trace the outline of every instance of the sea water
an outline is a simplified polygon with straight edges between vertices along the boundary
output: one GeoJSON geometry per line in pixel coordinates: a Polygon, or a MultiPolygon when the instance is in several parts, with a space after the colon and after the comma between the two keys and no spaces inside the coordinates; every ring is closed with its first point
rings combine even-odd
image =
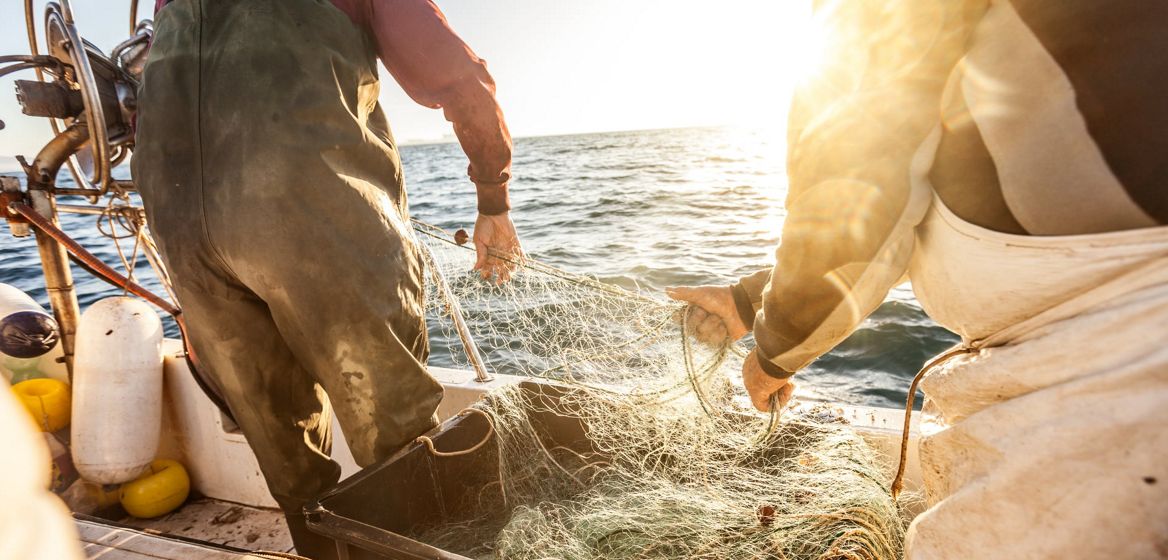
{"type": "MultiPolygon", "coordinates": [[[[732,283],[738,277],[771,265],[785,214],[784,144],[780,133],[727,127],[587,134],[515,139],[511,212],[527,254],[552,265],[630,289],[657,294],[666,286],[732,283]]],[[[797,376],[797,380],[833,401],[880,406],[902,406],[910,379],[928,357],[953,344],[958,337],[934,324],[921,310],[907,285],[893,289],[885,303],[846,341],[797,376]]],[[[467,161],[457,143],[404,146],[400,147],[412,217],[447,229],[472,228],[476,214],[474,188],[465,175],[467,161]]],[[[48,306],[34,239],[13,239],[5,227],[0,238],[0,281],[19,287],[48,306]]],[[[63,227],[107,263],[123,268],[113,243],[98,231],[96,216],[64,215],[63,227]]],[[[97,299],[121,293],[74,267],[78,296],[83,308],[97,299]]],[[[164,293],[143,258],[137,265],[139,282],[158,293],[164,293]]],[[[451,365],[444,338],[435,336],[431,364],[451,365]]],[[[60,185],[71,185],[67,172],[61,173],[60,185]]],[[[132,240],[122,241],[123,250],[132,249],[132,240]]],[[[129,176],[125,164],[115,174],[129,176]]]]}

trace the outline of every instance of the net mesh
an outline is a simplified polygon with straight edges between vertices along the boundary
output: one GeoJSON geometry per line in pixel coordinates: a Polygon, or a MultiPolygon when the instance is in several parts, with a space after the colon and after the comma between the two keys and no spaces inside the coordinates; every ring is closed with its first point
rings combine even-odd
{"type": "Polygon", "coordinates": [[[452,303],[459,307],[488,368],[496,373],[540,378],[571,388],[552,403],[515,387],[497,390],[477,406],[491,418],[498,457],[497,482],[478,494],[462,513],[438,526],[419,528],[419,541],[473,558],[719,558],[899,559],[905,525],[883,481],[875,454],[857,433],[836,416],[811,406],[766,417],[747,412],[742,388],[735,381],[745,351],[735,344],[699,345],[686,335],[688,311],[683,305],[617,287],[529,260],[509,284],[491,285],[470,272],[475,251],[458,245],[443,231],[418,223],[419,240],[429,248],[430,264],[444,274],[449,297],[431,281],[427,299],[432,338],[442,338],[454,364],[469,365],[447,313],[452,303]],[[548,446],[540,431],[540,415],[550,413],[578,421],[588,439],[586,447],[548,446]]]}

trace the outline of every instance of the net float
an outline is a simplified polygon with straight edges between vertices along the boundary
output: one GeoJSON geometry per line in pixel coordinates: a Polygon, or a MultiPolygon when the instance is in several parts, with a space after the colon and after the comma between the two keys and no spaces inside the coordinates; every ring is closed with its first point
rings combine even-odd
{"type": "Polygon", "coordinates": [[[185,469],[179,462],[168,459],[160,459],[151,462],[148,469],[134,480],[123,485],[120,491],[120,501],[124,509],[132,516],[146,519],[160,517],[178,508],[188,497],[190,489],[190,479],[185,469]]]}
{"type": "Polygon", "coordinates": [[[59,329],[56,320],[29,296],[21,290],[8,284],[0,283],[0,353],[17,358],[34,358],[45,354],[55,347],[59,339],[59,329]]]}
{"type": "Polygon", "coordinates": [[[61,381],[47,378],[39,378],[22,381],[12,386],[12,391],[18,398],[40,429],[45,432],[55,432],[68,426],[71,418],[71,402],[69,385],[61,381]]]}

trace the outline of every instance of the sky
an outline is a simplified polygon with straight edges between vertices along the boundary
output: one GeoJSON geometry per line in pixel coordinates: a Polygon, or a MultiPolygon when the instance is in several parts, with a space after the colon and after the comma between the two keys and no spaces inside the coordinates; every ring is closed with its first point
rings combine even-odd
{"type": "MultiPolygon", "coordinates": [[[[514,137],[624,130],[722,125],[781,130],[792,85],[815,65],[815,32],[808,13],[810,0],[572,0],[437,0],[452,26],[487,64],[498,85],[498,97],[514,137]]],[[[0,169],[10,168],[13,154],[32,155],[50,136],[46,121],[22,116],[13,94],[12,79],[35,79],[30,71],[0,78],[0,119],[7,125],[0,133],[0,169]]],[[[382,100],[397,138],[402,144],[438,140],[452,132],[439,111],[418,106],[407,97],[382,68],[382,100]]],[[[74,0],[74,9],[81,34],[106,52],[128,35],[130,0],[74,0]]],[[[0,16],[0,54],[28,54],[22,2],[5,0],[0,16]]],[[[38,33],[43,19],[43,1],[36,1],[38,33]]],[[[152,1],[142,0],[140,15],[147,18],[152,1]]]]}

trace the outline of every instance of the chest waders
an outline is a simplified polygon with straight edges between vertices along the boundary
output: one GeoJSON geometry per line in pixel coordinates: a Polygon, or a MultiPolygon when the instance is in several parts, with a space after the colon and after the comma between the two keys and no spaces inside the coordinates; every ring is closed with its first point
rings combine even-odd
{"type": "Polygon", "coordinates": [[[156,35],[141,88],[133,172],[189,326],[191,341],[255,452],[271,493],[286,513],[301,554],[332,554],[304,528],[300,507],[337,481],[340,467],[328,457],[331,446],[330,423],[335,410],[357,463],[368,466],[435,425],[442,388],[423,367],[429,351],[423,312],[423,264],[409,228],[399,156],[379,104],[375,53],[367,36],[327,0],[175,0],[156,16],[156,35]]]}

